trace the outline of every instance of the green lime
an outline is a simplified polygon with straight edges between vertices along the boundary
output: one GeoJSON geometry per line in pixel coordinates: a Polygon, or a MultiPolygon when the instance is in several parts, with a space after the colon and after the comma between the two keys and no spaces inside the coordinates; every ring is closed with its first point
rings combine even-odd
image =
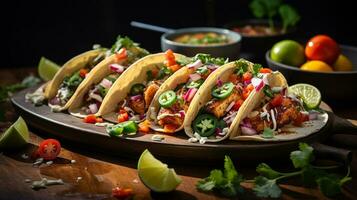
{"type": "Polygon", "coordinates": [[[304,49],[302,45],[295,41],[291,40],[284,40],[275,44],[272,48],[270,54],[271,59],[274,61],[288,65],[299,67],[301,65],[305,62],[305,58],[304,49]]]}
{"type": "Polygon", "coordinates": [[[169,169],[167,165],[158,160],[146,149],[141,155],[138,162],[138,173],[141,180],[145,185],[153,191],[158,192],[169,192],[174,190],[182,181],[180,177],[179,178],[173,169],[169,169]]]}
{"type": "Polygon", "coordinates": [[[289,87],[289,93],[291,93],[301,97],[304,103],[307,107],[307,108],[312,109],[316,108],[320,105],[321,99],[321,94],[319,90],[315,87],[313,85],[301,83],[300,84],[296,84],[292,86],[289,87]]]}
{"type": "Polygon", "coordinates": [[[29,139],[29,135],[28,128],[25,122],[22,117],[19,117],[17,121],[8,128],[0,137],[0,149],[14,149],[22,146],[28,143],[29,139]]]}
{"type": "Polygon", "coordinates": [[[48,81],[52,79],[60,68],[61,67],[52,61],[44,57],[41,57],[38,67],[38,73],[42,80],[43,79],[44,81],[48,81]]]}

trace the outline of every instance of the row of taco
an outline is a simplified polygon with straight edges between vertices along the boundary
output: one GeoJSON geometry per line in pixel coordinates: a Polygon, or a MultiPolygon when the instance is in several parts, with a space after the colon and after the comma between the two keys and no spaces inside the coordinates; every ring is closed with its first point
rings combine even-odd
{"type": "Polygon", "coordinates": [[[311,120],[303,105],[302,99],[287,92],[288,85],[283,75],[243,59],[230,62],[226,59],[220,58],[214,58],[206,54],[199,54],[191,58],[170,51],[154,54],[150,54],[128,38],[119,37],[111,49],[100,48],[86,52],[73,58],[66,63],[62,67],[44,89],[45,97],[53,111],[62,111],[67,110],[72,115],[83,118],[89,115],[99,117],[114,123],[124,123],[129,120],[139,125],[141,131],[146,132],[151,129],[157,132],[170,133],[178,132],[183,129],[190,138],[190,142],[216,142],[228,138],[238,140],[278,140],[293,139],[306,136],[306,129],[317,130],[322,128],[325,119],[311,120]],[[309,123],[308,127],[302,125],[309,123]]]}

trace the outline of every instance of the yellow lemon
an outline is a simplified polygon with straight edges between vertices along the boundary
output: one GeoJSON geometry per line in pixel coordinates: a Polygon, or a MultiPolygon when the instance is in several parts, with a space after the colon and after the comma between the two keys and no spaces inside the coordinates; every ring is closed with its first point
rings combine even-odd
{"type": "Polygon", "coordinates": [[[334,64],[333,63],[333,68],[337,71],[351,71],[353,67],[353,65],[351,61],[344,55],[340,54],[338,58],[334,64]]]}
{"type": "Polygon", "coordinates": [[[331,72],[334,70],[329,66],[329,65],[322,61],[316,60],[311,60],[313,61],[309,61],[302,65],[301,68],[302,70],[313,71],[331,72]]]}

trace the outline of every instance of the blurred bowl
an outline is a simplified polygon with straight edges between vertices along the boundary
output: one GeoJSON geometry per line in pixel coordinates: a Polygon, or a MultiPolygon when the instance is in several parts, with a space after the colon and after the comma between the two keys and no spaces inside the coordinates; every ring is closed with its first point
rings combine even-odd
{"type": "MultiPolygon", "coordinates": [[[[240,33],[242,36],[242,46],[241,48],[242,56],[249,60],[254,60],[255,62],[262,63],[264,62],[264,56],[265,52],[271,48],[275,43],[284,39],[290,38],[294,38],[297,28],[293,27],[288,29],[286,33],[278,33],[270,35],[248,35],[240,33]]],[[[228,23],[224,25],[224,27],[235,32],[234,29],[238,27],[243,27],[248,25],[253,26],[262,26],[269,27],[269,23],[268,20],[262,19],[244,19],[246,20],[241,20],[228,23]]],[[[275,27],[282,28],[281,24],[278,22],[274,22],[275,27]]]]}
{"type": "Polygon", "coordinates": [[[323,99],[329,100],[333,102],[351,102],[357,100],[357,48],[355,47],[344,45],[340,45],[341,53],[348,57],[352,61],[353,65],[353,71],[345,71],[323,72],[316,72],[300,70],[300,68],[292,66],[287,65],[273,61],[270,57],[270,50],[266,52],[265,57],[268,65],[271,69],[276,70],[282,72],[288,81],[290,86],[297,83],[307,83],[311,84],[315,86],[321,91],[323,99]]]}
{"type": "Polygon", "coordinates": [[[163,51],[170,49],[177,53],[183,54],[187,56],[194,56],[198,53],[203,53],[210,54],[215,57],[220,57],[229,58],[232,60],[238,59],[240,53],[241,39],[242,39],[241,35],[235,32],[226,29],[207,27],[195,27],[191,28],[178,29],[174,31],[166,33],[161,36],[161,47],[163,51]],[[180,36],[186,34],[203,33],[207,33],[211,32],[227,36],[230,42],[225,44],[196,45],[190,44],[179,43],[174,41],[174,39],[180,36]]]}

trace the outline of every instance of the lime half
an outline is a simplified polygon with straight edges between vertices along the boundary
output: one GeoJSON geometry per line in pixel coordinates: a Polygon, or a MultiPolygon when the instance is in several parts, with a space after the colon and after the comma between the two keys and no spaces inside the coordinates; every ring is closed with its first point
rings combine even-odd
{"type": "Polygon", "coordinates": [[[138,162],[138,173],[141,180],[145,185],[153,191],[158,192],[169,192],[174,190],[182,181],[180,177],[179,178],[173,169],[169,169],[167,165],[158,160],[146,149],[141,155],[138,162]]]}
{"type": "Polygon", "coordinates": [[[0,149],[14,149],[22,146],[28,143],[29,139],[29,135],[28,128],[25,122],[22,117],[19,117],[17,121],[6,130],[0,137],[0,149]]]}
{"type": "Polygon", "coordinates": [[[301,97],[304,103],[307,107],[307,108],[312,109],[316,108],[320,105],[321,99],[321,94],[319,90],[314,86],[309,84],[299,83],[301,84],[296,84],[292,86],[290,86],[288,92],[296,95],[300,97],[301,97]]]}
{"type": "Polygon", "coordinates": [[[44,57],[41,57],[38,67],[38,73],[42,80],[43,79],[44,81],[48,81],[52,79],[59,69],[61,67],[52,61],[44,57]]]}

